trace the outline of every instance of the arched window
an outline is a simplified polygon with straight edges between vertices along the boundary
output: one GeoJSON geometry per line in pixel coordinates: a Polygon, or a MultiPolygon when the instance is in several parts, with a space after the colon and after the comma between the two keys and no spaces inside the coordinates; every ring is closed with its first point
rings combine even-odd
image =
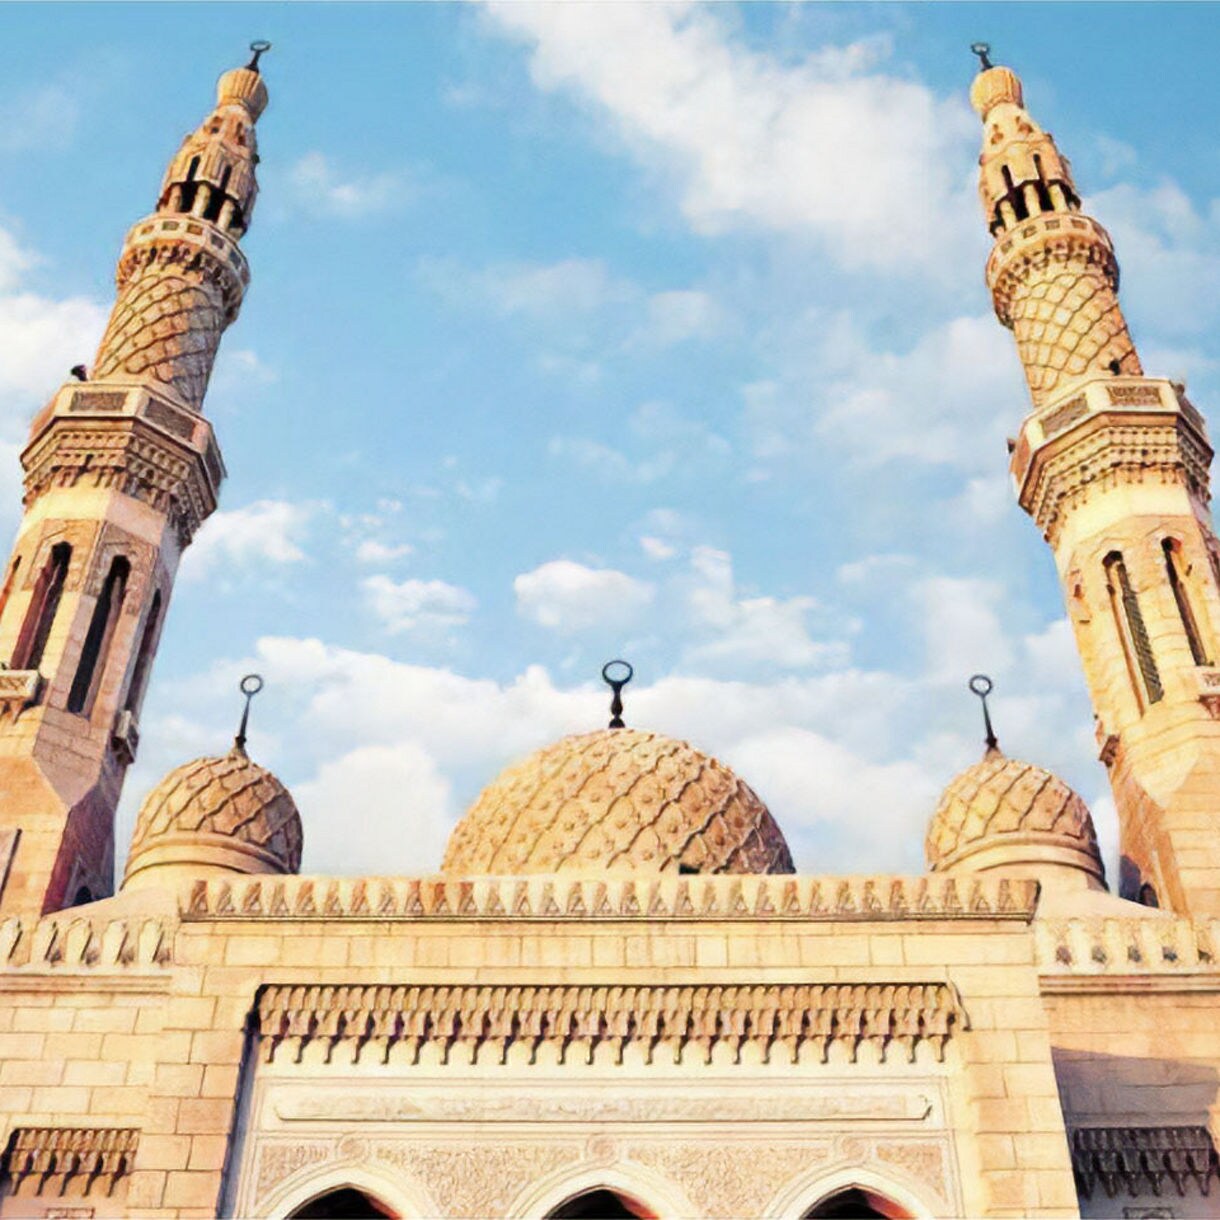
{"type": "Polygon", "coordinates": [[[155,652],[159,634],[162,612],[162,595],[159,589],[154,595],[146,620],[140,644],[135,667],[130,682],[124,708],[138,715],[155,652]]]}
{"type": "Polygon", "coordinates": [[[36,582],[23,625],[11,660],[12,668],[20,670],[37,669],[40,664],[61,598],[71,559],[71,547],[67,542],[54,545],[36,582]]]}
{"type": "Polygon", "coordinates": [[[599,1188],[584,1192],[566,1201],[548,1213],[546,1220],[654,1220],[655,1213],[642,1204],[615,1191],[599,1188]]]}
{"type": "Polygon", "coordinates": [[[1163,697],[1163,689],[1150,641],[1134,589],[1131,585],[1124,561],[1119,552],[1112,552],[1103,560],[1112,610],[1131,681],[1141,712],[1146,702],[1155,703],[1163,697]]]}
{"type": "Polygon", "coordinates": [[[1186,634],[1195,666],[1205,666],[1210,664],[1200,631],[1187,592],[1181,544],[1174,539],[1166,538],[1162,543],[1167,574],[1182,625],[1186,634]]]}
{"type": "Polygon", "coordinates": [[[1138,902],[1143,905],[1153,908],[1160,908],[1159,900],[1155,889],[1150,883],[1144,882],[1140,887],[1138,895],[1138,902]]]}
{"type": "Polygon", "coordinates": [[[129,560],[120,556],[114,559],[97,600],[68,699],[67,708],[68,712],[88,714],[92,704],[122,606],[130,570],[129,560]]]}
{"type": "Polygon", "coordinates": [[[906,1210],[874,1191],[858,1187],[851,1187],[836,1192],[818,1203],[804,1214],[803,1220],[845,1220],[849,1218],[882,1218],[886,1220],[899,1220],[910,1215],[906,1210]]]}
{"type": "Polygon", "coordinates": [[[291,1213],[289,1217],[304,1220],[378,1220],[395,1217],[394,1212],[361,1190],[345,1187],[330,1191],[303,1204],[291,1213]]]}

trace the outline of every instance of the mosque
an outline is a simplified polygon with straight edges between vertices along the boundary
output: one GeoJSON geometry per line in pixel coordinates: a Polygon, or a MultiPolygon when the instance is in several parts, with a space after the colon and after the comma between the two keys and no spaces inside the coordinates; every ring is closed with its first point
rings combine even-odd
{"type": "Polygon", "coordinates": [[[980,198],[994,245],[985,270],[999,321],[1013,332],[1033,399],[1009,452],[1017,498],[1052,548],[1096,714],[1096,747],[1109,772],[1121,825],[1121,870],[1107,885],[1088,808],[1059,778],[1003,753],[988,724],[983,757],[948,783],[928,822],[924,876],[796,875],[781,824],[740,777],[683,740],[615,725],[555,742],[493,779],[454,831],[437,876],[298,876],[304,829],[290,791],[236,743],[171,771],[142,802],[123,881],[114,889],[114,817],[181,554],[215,506],[226,468],[202,403],[222,333],[238,314],[250,274],[240,243],[255,209],[256,124],[269,99],[256,43],[252,61],[221,76],[216,106],[170,162],[153,212],[128,232],[117,268],[117,299],[98,352],[34,418],[22,459],[25,512],[0,591],[0,1217],[817,1217],[1220,1217],[1220,548],[1209,517],[1210,442],[1183,385],[1145,374],[1117,300],[1118,268],[1109,234],[1083,211],[1068,162],[1026,108],[1018,76],[982,55],[970,98],[983,123],[980,198]]]}

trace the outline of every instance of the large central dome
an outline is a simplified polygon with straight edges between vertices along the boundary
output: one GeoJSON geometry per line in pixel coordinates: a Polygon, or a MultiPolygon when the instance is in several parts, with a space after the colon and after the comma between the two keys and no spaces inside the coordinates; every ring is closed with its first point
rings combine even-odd
{"type": "Polygon", "coordinates": [[[564,738],[505,771],[482,793],[451,834],[442,868],[448,873],[513,874],[568,871],[632,870],[707,873],[791,873],[793,866],[787,844],[763,802],[731,770],[682,741],[623,727],[564,738]]]}

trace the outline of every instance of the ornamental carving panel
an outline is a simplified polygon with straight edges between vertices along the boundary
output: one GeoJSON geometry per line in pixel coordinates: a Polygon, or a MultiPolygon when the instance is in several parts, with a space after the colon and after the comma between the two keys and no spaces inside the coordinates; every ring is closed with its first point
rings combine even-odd
{"type": "Polygon", "coordinates": [[[707,986],[333,986],[274,984],[263,988],[256,1012],[263,1060],[299,1062],[308,1046],[317,1046],[329,1063],[342,1043],[354,1062],[388,1062],[394,1050],[398,1061],[418,1063],[425,1046],[436,1050],[442,1063],[507,1062],[511,1048],[521,1048],[533,1065],[542,1046],[552,1049],[561,1063],[592,1063],[599,1045],[610,1049],[612,1061],[621,1064],[626,1046],[639,1047],[645,1062],[712,1062],[717,1048],[724,1048],[731,1063],[742,1063],[745,1048],[764,1062],[828,1061],[836,1045],[851,1063],[865,1044],[882,1060],[913,1062],[918,1042],[928,1043],[939,1060],[948,1037],[966,1022],[954,989],[943,983],[847,983],[707,986]]]}

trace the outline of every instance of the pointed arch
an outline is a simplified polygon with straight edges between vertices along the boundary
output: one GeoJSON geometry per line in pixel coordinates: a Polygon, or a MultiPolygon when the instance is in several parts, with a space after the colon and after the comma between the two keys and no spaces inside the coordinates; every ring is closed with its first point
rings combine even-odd
{"type": "Polygon", "coordinates": [[[852,1186],[838,1189],[819,1200],[803,1214],[801,1220],[845,1220],[849,1218],[879,1218],[883,1220],[905,1220],[913,1214],[877,1191],[864,1187],[852,1186]]]}
{"type": "Polygon", "coordinates": [[[366,1191],[351,1186],[332,1188],[308,1200],[289,1213],[290,1220],[380,1220],[384,1218],[396,1219],[396,1213],[366,1191]]]}
{"type": "Polygon", "coordinates": [[[71,563],[72,547],[68,542],[59,542],[52,547],[44,565],[36,580],[23,625],[12,656],[11,667],[18,670],[37,669],[40,664],[60,602],[71,563]]]}
{"type": "Polygon", "coordinates": [[[633,1162],[602,1166],[587,1166],[575,1172],[570,1165],[530,1184],[509,1206],[503,1214],[510,1220],[534,1220],[538,1217],[555,1217],[559,1220],[566,1217],[663,1217],[668,1220],[701,1215],[676,1185],[653,1170],[633,1162]],[[568,1210],[563,1209],[606,1200],[606,1195],[623,1207],[637,1209],[611,1212],[568,1210]]]}
{"type": "Polygon", "coordinates": [[[572,1196],[547,1212],[544,1220],[658,1220],[657,1213],[639,1200],[619,1191],[601,1187],[582,1191],[572,1196]]]}

